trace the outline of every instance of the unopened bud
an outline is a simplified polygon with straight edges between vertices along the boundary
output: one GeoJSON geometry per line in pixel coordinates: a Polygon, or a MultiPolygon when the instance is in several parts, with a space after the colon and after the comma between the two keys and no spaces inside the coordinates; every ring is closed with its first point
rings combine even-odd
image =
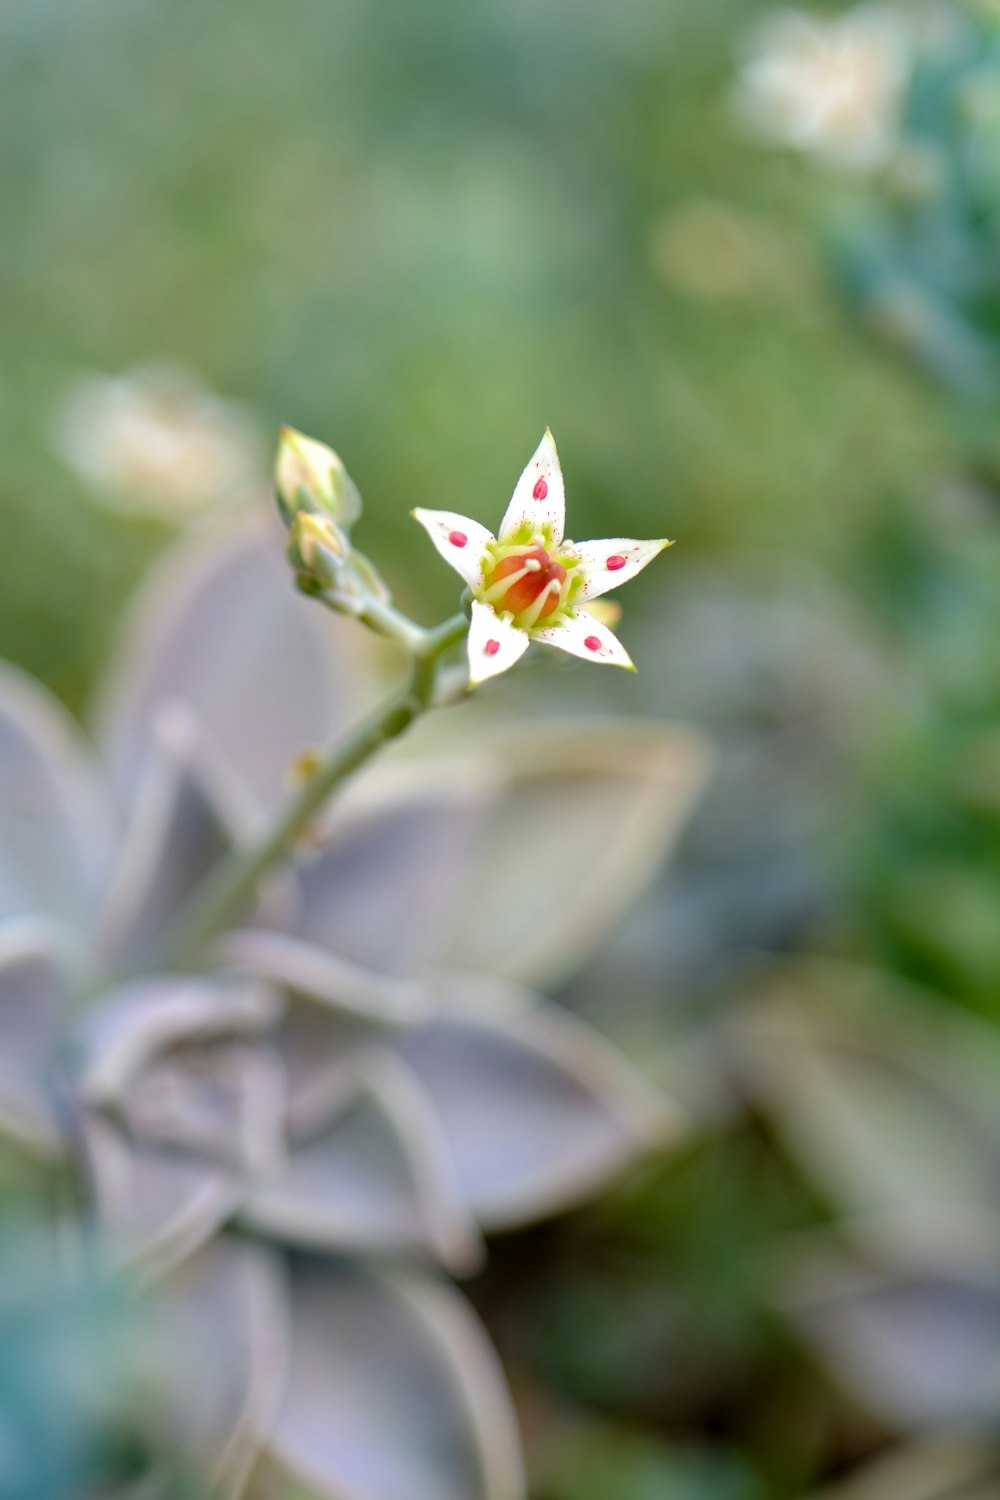
{"type": "Polygon", "coordinates": [[[289,530],[289,557],[299,573],[327,587],[337,584],[340,580],[349,552],[345,537],[332,520],[302,510],[295,518],[289,530]]]}
{"type": "Polygon", "coordinates": [[[278,505],[286,525],[291,527],[302,512],[329,515],[339,526],[348,527],[359,518],[362,507],[360,494],[338,455],[329,447],[289,427],[281,430],[276,470],[276,482],[278,505]]]}

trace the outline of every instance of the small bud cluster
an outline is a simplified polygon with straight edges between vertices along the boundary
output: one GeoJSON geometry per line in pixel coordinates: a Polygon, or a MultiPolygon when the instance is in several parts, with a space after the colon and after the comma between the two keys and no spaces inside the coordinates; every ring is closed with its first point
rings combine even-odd
{"type": "Polygon", "coordinates": [[[388,601],[388,589],[369,560],[354,548],[348,532],[363,510],[360,494],[338,455],[327,446],[285,426],[281,434],[276,471],[276,488],[279,513],[289,533],[288,554],[299,588],[305,593],[322,596],[332,608],[359,616],[374,602],[388,601]]]}

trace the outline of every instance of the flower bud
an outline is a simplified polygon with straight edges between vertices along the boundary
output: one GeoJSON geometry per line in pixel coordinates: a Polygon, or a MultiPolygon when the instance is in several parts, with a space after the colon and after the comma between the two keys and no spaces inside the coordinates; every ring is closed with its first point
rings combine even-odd
{"type": "Polygon", "coordinates": [[[300,511],[289,528],[287,556],[295,572],[299,588],[308,594],[321,595],[330,607],[347,614],[359,615],[372,604],[390,602],[390,592],[375,568],[365,556],[353,548],[345,532],[329,516],[300,511]]]}
{"type": "Polygon", "coordinates": [[[326,588],[337,585],[341,582],[349,552],[349,547],[343,534],[333,520],[301,510],[296,516],[289,529],[289,557],[297,572],[303,577],[326,588]]]}
{"type": "Polygon", "coordinates": [[[281,430],[276,470],[276,483],[278,504],[285,524],[291,528],[302,512],[329,515],[339,526],[348,527],[359,518],[362,507],[360,494],[338,455],[330,448],[289,427],[281,430]]]}

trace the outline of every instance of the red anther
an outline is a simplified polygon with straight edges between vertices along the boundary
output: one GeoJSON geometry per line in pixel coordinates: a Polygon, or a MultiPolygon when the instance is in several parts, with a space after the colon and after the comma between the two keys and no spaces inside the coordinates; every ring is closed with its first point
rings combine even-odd
{"type": "Polygon", "coordinates": [[[606,562],[606,566],[609,571],[616,571],[626,566],[627,559],[624,556],[615,554],[607,558],[606,562]]]}
{"type": "Polygon", "coordinates": [[[451,544],[458,548],[462,548],[466,546],[468,539],[466,534],[458,530],[454,530],[449,533],[448,539],[451,544]]]}
{"type": "Polygon", "coordinates": [[[592,652],[596,652],[600,650],[602,644],[599,638],[595,636],[587,636],[584,642],[585,647],[592,652]]]}
{"type": "Polygon", "coordinates": [[[496,655],[500,649],[500,642],[495,639],[490,639],[485,643],[484,650],[486,655],[491,657],[496,655]]]}
{"type": "Polygon", "coordinates": [[[547,481],[543,478],[539,478],[535,485],[532,493],[535,500],[542,501],[547,497],[548,489],[547,481]]]}

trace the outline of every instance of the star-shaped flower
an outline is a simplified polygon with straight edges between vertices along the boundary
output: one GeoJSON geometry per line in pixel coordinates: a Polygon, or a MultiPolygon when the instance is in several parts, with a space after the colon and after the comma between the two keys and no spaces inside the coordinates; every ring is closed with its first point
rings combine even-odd
{"type": "Polygon", "coordinates": [[[425,528],[439,553],[461,575],[474,597],[468,641],[470,682],[475,685],[508,669],[519,660],[533,639],[555,646],[581,658],[635,669],[626,651],[611,630],[587,607],[598,597],[631,579],[670,543],[664,539],[645,541],[617,538],[575,543],[564,539],[565,513],[564,483],[554,440],[548,429],[519,480],[496,537],[481,523],[453,512],[417,508],[411,513],[425,528]]]}

